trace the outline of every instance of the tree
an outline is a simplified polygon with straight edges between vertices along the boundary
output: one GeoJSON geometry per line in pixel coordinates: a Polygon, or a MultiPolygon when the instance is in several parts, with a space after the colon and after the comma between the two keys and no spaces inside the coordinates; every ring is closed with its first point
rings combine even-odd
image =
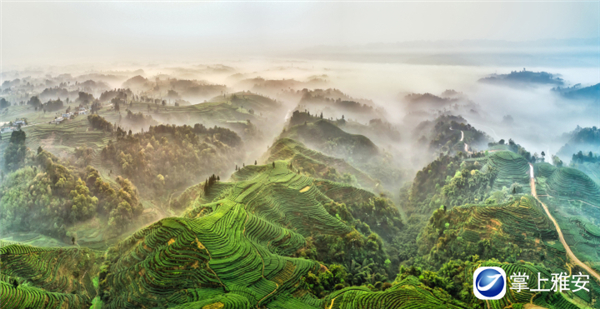
{"type": "Polygon", "coordinates": [[[78,102],[83,105],[88,105],[94,101],[94,98],[92,94],[89,94],[85,92],[79,92],[77,102],[78,102]]]}
{"type": "Polygon", "coordinates": [[[273,168],[275,168],[275,162],[272,163],[273,168]]]}
{"type": "Polygon", "coordinates": [[[26,103],[29,105],[33,105],[31,106],[37,107],[39,108],[42,104],[38,96],[34,96],[30,98],[30,100],[26,103]]]}
{"type": "Polygon", "coordinates": [[[27,151],[27,147],[25,145],[26,135],[24,131],[18,130],[12,132],[10,138],[8,147],[6,148],[4,157],[5,161],[5,167],[9,170],[15,170],[21,166],[24,163],[27,151]]]}
{"type": "Polygon", "coordinates": [[[557,156],[552,156],[553,165],[555,165],[557,167],[562,167],[563,165],[563,161],[557,156]]]}
{"type": "Polygon", "coordinates": [[[11,105],[10,102],[9,102],[4,98],[0,98],[0,109],[3,109],[9,107],[11,105]]]}
{"type": "Polygon", "coordinates": [[[98,198],[94,196],[91,196],[90,191],[86,184],[79,178],[76,183],[75,189],[70,192],[73,204],[71,208],[71,221],[78,221],[88,219],[95,215],[96,207],[98,203],[98,198]]]}
{"type": "Polygon", "coordinates": [[[255,165],[257,165],[257,160],[255,160],[255,165]]]}

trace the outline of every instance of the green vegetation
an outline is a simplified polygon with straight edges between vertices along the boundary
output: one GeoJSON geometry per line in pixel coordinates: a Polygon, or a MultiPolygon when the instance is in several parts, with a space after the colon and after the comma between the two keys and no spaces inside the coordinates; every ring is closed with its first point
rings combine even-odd
{"type": "Polygon", "coordinates": [[[93,128],[103,130],[107,132],[112,132],[113,130],[113,125],[102,117],[96,114],[92,114],[87,117],[88,120],[90,124],[93,128]]]}
{"type": "Polygon", "coordinates": [[[335,125],[325,120],[321,120],[305,125],[301,124],[290,127],[289,129],[282,133],[282,137],[286,137],[291,138],[312,146],[328,154],[334,155],[338,157],[349,158],[355,161],[359,161],[374,157],[379,154],[379,150],[375,144],[367,138],[361,135],[353,135],[345,132],[335,125]]]}
{"type": "Polygon", "coordinates": [[[370,284],[375,289],[382,288],[391,262],[385,250],[385,241],[360,220],[370,218],[389,218],[381,224],[381,231],[399,228],[398,213],[388,200],[379,199],[368,192],[348,187],[355,192],[352,200],[362,197],[366,203],[348,205],[331,200],[328,195],[339,195],[344,185],[299,175],[288,169],[285,161],[279,161],[272,165],[245,166],[233,175],[234,183],[215,182],[206,193],[204,188],[195,199],[188,198],[188,209],[182,218],[166,218],[142,230],[108,251],[108,259],[100,276],[101,297],[106,308],[127,308],[141,305],[186,307],[219,303],[240,308],[268,304],[274,308],[311,308],[324,301],[311,295],[323,296],[348,285],[370,284]],[[369,206],[374,213],[364,215],[369,206]],[[166,265],[174,265],[174,269],[167,271],[166,265]]]}
{"type": "MultiPolygon", "coordinates": [[[[336,89],[296,89],[325,83],[327,75],[310,76],[307,81],[250,79],[228,67],[216,66],[185,73],[229,74],[227,79],[271,95],[277,99],[247,91],[228,93],[227,86],[171,77],[183,68],[172,68],[155,77],[139,71],[106,78],[111,84],[125,82],[121,88],[111,90],[107,83],[64,75],[9,81],[1,86],[8,99],[0,102],[0,117],[5,127],[23,119],[22,128],[2,135],[0,188],[0,288],[3,308],[213,308],[367,308],[562,309],[600,307],[600,285],[590,278],[590,292],[541,293],[508,291],[502,300],[485,302],[473,297],[472,272],[479,266],[501,266],[509,276],[517,272],[529,274],[528,287],[537,287],[537,273],[548,279],[553,272],[587,273],[570,255],[567,245],[582,262],[600,271],[600,197],[598,157],[581,148],[567,168],[554,156],[550,165],[512,140],[495,142],[461,117],[439,110],[435,120],[422,122],[413,133],[414,141],[399,145],[401,130],[370,100],[351,98],[336,89]],[[415,162],[431,161],[406,184],[406,171],[415,162]],[[77,111],[86,105],[91,115],[69,115],[63,122],[52,121],[63,112],[77,111]],[[423,151],[409,161],[404,156],[403,146],[423,151]],[[281,127],[283,117],[293,109],[290,120],[281,127]],[[530,179],[530,163],[537,178],[530,179]],[[488,144],[488,152],[476,151],[488,144]],[[546,216],[545,204],[554,218],[546,216]],[[188,100],[205,101],[193,105],[188,100]]],[[[407,96],[414,118],[428,117],[435,105],[478,114],[478,107],[459,92],[447,91],[440,97],[429,94],[407,96]]],[[[595,128],[574,135],[595,137],[595,128]]],[[[507,114],[503,122],[509,126],[515,120],[507,114]]]]}
{"type": "Polygon", "coordinates": [[[308,148],[301,143],[288,138],[280,138],[271,146],[266,154],[267,157],[266,162],[272,162],[278,160],[288,160],[290,163],[290,169],[295,169],[312,177],[355,185],[359,185],[365,188],[373,189],[378,185],[376,180],[372,179],[369,175],[353,167],[344,160],[328,156],[308,148]]]}
{"type": "MultiPolygon", "coordinates": [[[[559,150],[558,154],[562,157],[568,157],[579,152],[583,152],[583,157],[590,151],[596,152],[600,152],[600,130],[596,126],[592,127],[588,127],[582,128],[578,126],[575,130],[567,134],[568,139],[564,146],[559,150]]],[[[577,159],[583,159],[582,157],[577,159]]]]}
{"type": "Polygon", "coordinates": [[[89,308],[91,301],[97,294],[97,290],[93,283],[93,278],[99,274],[99,266],[102,262],[102,254],[86,248],[70,248],[66,249],[33,247],[19,244],[11,244],[0,248],[1,263],[0,290],[2,294],[2,308],[89,308]]]}
{"type": "MultiPolygon", "coordinates": [[[[558,236],[551,221],[546,217],[534,199],[528,196],[524,196],[502,205],[468,205],[455,207],[447,211],[444,206],[435,211],[417,241],[420,253],[425,256],[426,263],[431,269],[436,269],[450,260],[468,256],[477,255],[482,259],[495,259],[514,263],[518,260],[525,260],[532,263],[549,262],[546,258],[549,254],[543,244],[550,241],[557,242],[558,236]],[[505,246],[494,246],[502,242],[505,246]]],[[[562,263],[554,261],[559,268],[562,263]]],[[[555,256],[558,252],[552,252],[555,256]]]]}
{"type": "Polygon", "coordinates": [[[350,134],[344,131],[331,121],[324,119],[320,119],[313,122],[294,125],[306,117],[315,118],[308,113],[303,113],[296,111],[290,120],[289,126],[281,133],[279,137],[292,139],[300,142],[307,146],[319,151],[329,156],[344,159],[347,163],[364,172],[369,174],[371,178],[379,180],[387,188],[392,189],[394,184],[401,183],[405,176],[403,171],[398,167],[391,154],[378,148],[370,139],[362,135],[350,134]]]}
{"type": "Polygon", "coordinates": [[[525,158],[513,152],[507,151],[497,151],[490,154],[488,164],[485,168],[485,170],[494,170],[498,173],[493,185],[494,190],[499,190],[504,187],[508,187],[512,189],[512,185],[515,183],[520,184],[525,192],[529,192],[529,164],[525,158]]]}
{"type": "Polygon", "coordinates": [[[25,159],[28,150],[25,145],[26,137],[25,131],[18,130],[12,132],[10,137],[9,144],[4,153],[4,164],[7,171],[15,170],[24,164],[25,159]]]}
{"type": "Polygon", "coordinates": [[[148,131],[134,134],[125,134],[123,130],[117,129],[117,142],[110,141],[101,152],[101,157],[105,163],[129,177],[147,193],[152,192],[157,195],[162,195],[168,190],[189,186],[212,174],[223,174],[233,168],[237,162],[241,161],[243,150],[242,141],[236,133],[228,129],[216,127],[212,128],[207,128],[197,123],[193,128],[186,125],[180,126],[162,125],[150,127],[148,131]]]}
{"type": "Polygon", "coordinates": [[[271,113],[281,108],[282,108],[282,104],[270,98],[247,91],[245,92],[237,92],[227,96],[218,96],[210,100],[212,102],[222,102],[228,100],[234,106],[244,109],[248,110],[250,114],[259,113],[271,113]]]}
{"type": "Polygon", "coordinates": [[[538,174],[536,178],[538,196],[548,207],[553,216],[561,227],[566,241],[570,244],[571,249],[579,259],[585,262],[589,262],[592,268],[600,269],[598,262],[600,257],[600,251],[598,247],[600,240],[598,229],[600,225],[600,189],[596,183],[582,171],[570,167],[554,168],[536,164],[536,170],[545,171],[538,174]]]}
{"type": "Polygon", "coordinates": [[[93,218],[99,215],[105,216],[111,229],[117,232],[126,228],[142,211],[135,187],[126,179],[118,177],[119,189],[102,180],[95,168],[89,167],[84,170],[74,170],[61,164],[57,158],[48,152],[40,149],[36,157],[35,164],[20,169],[7,175],[5,180],[0,185],[0,207],[1,211],[0,224],[3,232],[12,231],[35,231],[56,236],[60,238],[65,236],[67,226],[93,218]]]}
{"type": "Polygon", "coordinates": [[[506,150],[511,151],[518,155],[523,157],[527,161],[535,164],[538,160],[544,162],[543,156],[541,159],[535,154],[532,156],[530,152],[529,152],[523,147],[519,144],[517,144],[510,138],[507,145],[503,138],[497,142],[492,142],[488,143],[488,149],[496,151],[502,151],[506,150]]]}

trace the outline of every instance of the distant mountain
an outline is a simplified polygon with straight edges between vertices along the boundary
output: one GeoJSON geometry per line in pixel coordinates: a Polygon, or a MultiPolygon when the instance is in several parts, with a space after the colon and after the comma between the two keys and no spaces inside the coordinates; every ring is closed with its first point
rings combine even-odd
{"type": "Polygon", "coordinates": [[[600,98],[600,82],[598,84],[586,87],[581,87],[581,84],[578,84],[571,87],[567,87],[563,88],[561,87],[556,87],[552,89],[555,93],[556,92],[565,98],[576,100],[589,100],[598,101],[600,98]]]}
{"type": "Polygon", "coordinates": [[[559,86],[564,85],[564,80],[554,74],[542,71],[540,72],[527,71],[525,68],[521,71],[512,71],[508,74],[492,74],[479,80],[479,82],[493,84],[514,86],[543,85],[557,85],[559,86]]]}
{"type": "Polygon", "coordinates": [[[570,158],[572,154],[582,151],[587,154],[590,151],[599,152],[600,148],[600,130],[595,126],[593,127],[588,127],[584,128],[578,127],[573,131],[567,134],[569,138],[565,145],[558,151],[558,155],[564,158],[570,158]]]}

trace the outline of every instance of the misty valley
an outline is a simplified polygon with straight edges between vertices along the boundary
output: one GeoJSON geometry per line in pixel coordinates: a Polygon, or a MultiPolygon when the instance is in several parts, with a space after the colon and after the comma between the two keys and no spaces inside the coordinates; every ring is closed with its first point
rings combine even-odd
{"type": "MultiPolygon", "coordinates": [[[[2,308],[549,308],[600,308],[600,132],[597,127],[598,85],[589,82],[587,69],[576,69],[561,75],[561,68],[542,70],[514,69],[499,73],[479,67],[456,67],[461,80],[440,78],[452,70],[419,65],[305,61],[248,62],[197,64],[20,70],[4,72],[0,103],[0,287],[2,308]],[[508,290],[500,300],[480,300],[473,295],[473,272],[482,265],[502,268],[508,276],[517,273],[528,276],[529,291],[508,290]],[[585,289],[544,293],[530,291],[539,286],[538,275],[550,279],[553,273],[582,274],[590,279],[585,289]],[[399,85],[392,75],[412,76],[399,85]]],[[[547,279],[540,287],[553,290],[553,282],[547,279]]]]}

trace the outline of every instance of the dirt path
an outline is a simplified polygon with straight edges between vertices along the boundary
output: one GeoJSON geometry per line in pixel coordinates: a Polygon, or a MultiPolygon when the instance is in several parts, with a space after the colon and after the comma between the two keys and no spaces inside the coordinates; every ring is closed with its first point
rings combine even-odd
{"type": "MultiPolygon", "coordinates": [[[[467,154],[471,154],[470,150],[469,152],[469,147],[467,143],[465,141],[464,146],[464,150],[467,154]]],[[[464,131],[461,130],[461,137],[460,142],[463,142],[464,140],[464,131]]]]}
{"type": "MultiPolygon", "coordinates": [[[[467,143],[464,143],[464,150],[467,154],[471,154],[470,150],[469,152],[469,147],[467,143]]],[[[461,131],[461,137],[459,141],[459,142],[463,142],[464,140],[464,131],[461,130],[460,133],[461,131]]],[[[452,130],[453,130],[451,126],[449,129],[452,130]]]]}
{"type": "Polygon", "coordinates": [[[530,182],[531,190],[532,194],[537,201],[541,204],[544,210],[553,223],[558,233],[560,241],[567,253],[567,255],[572,262],[582,268],[595,278],[600,283],[600,274],[587,265],[582,262],[577,258],[568,245],[565,240],[560,227],[557,222],[551,214],[547,206],[538,198],[536,190],[534,173],[534,169],[532,164],[530,162],[530,182]]]}

